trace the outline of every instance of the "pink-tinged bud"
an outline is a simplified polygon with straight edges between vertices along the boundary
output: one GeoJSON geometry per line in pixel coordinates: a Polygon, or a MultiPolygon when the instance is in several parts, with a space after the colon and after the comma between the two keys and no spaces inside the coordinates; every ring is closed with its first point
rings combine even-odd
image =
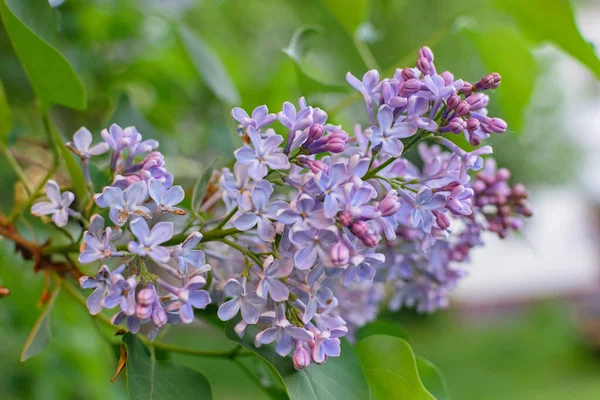
{"type": "Polygon", "coordinates": [[[337,129],[338,130],[335,130],[328,135],[329,138],[332,139],[334,138],[343,140],[345,142],[347,141],[349,136],[348,135],[345,131],[337,129]]]}
{"type": "Polygon", "coordinates": [[[511,218],[509,223],[511,228],[512,229],[516,231],[521,230],[524,224],[522,220],[518,218],[511,218]]]}
{"type": "Polygon", "coordinates": [[[326,163],[320,160],[311,160],[307,158],[303,157],[300,160],[302,164],[303,164],[309,168],[315,174],[322,171],[323,172],[328,172],[328,167],[326,163]]]}
{"type": "Polygon", "coordinates": [[[296,345],[296,349],[294,352],[292,357],[294,368],[298,370],[305,368],[309,366],[311,361],[310,353],[300,345],[296,345]]]}
{"type": "Polygon", "coordinates": [[[480,81],[476,83],[475,87],[477,90],[494,89],[498,87],[501,81],[501,76],[497,73],[491,73],[491,74],[484,76],[480,81]]]}
{"type": "Polygon", "coordinates": [[[412,68],[404,68],[401,73],[401,77],[406,81],[408,80],[417,78],[417,74],[415,72],[412,68]]]}
{"type": "Polygon", "coordinates": [[[461,102],[461,97],[456,94],[452,94],[448,97],[447,102],[447,109],[450,110],[451,110],[457,107],[461,102]]]}
{"type": "Polygon", "coordinates": [[[361,238],[361,240],[365,246],[369,247],[373,247],[377,246],[377,237],[371,234],[368,234],[361,238]]]}
{"type": "Polygon", "coordinates": [[[473,146],[479,146],[481,143],[481,139],[478,137],[474,135],[471,135],[469,138],[469,143],[473,146]]]}
{"type": "Polygon", "coordinates": [[[354,235],[361,239],[367,235],[369,231],[369,229],[367,225],[364,221],[360,221],[356,223],[355,223],[351,226],[351,230],[354,235]]]}
{"type": "Polygon", "coordinates": [[[420,71],[424,74],[428,74],[431,68],[431,65],[428,59],[424,57],[420,57],[417,61],[416,65],[419,70],[420,71]]]}
{"type": "Polygon", "coordinates": [[[391,195],[388,193],[383,200],[379,203],[378,208],[382,215],[383,216],[390,216],[395,214],[400,208],[400,204],[396,195],[391,195]]]}
{"type": "Polygon", "coordinates": [[[337,138],[333,138],[328,141],[327,146],[327,151],[331,153],[342,153],[345,149],[345,144],[346,144],[344,140],[337,138]]]}
{"type": "Polygon", "coordinates": [[[506,131],[507,127],[507,123],[503,120],[499,118],[492,118],[490,123],[489,124],[490,129],[494,132],[498,133],[502,133],[506,131]]]}
{"type": "Polygon", "coordinates": [[[152,309],[152,307],[139,304],[136,307],[136,317],[140,319],[147,319],[151,317],[152,309]]]}
{"type": "Polygon", "coordinates": [[[480,93],[476,93],[467,97],[465,101],[470,105],[471,110],[477,110],[483,108],[487,105],[487,101],[485,99],[485,95],[480,93]]]}
{"type": "Polygon", "coordinates": [[[466,129],[466,122],[461,118],[453,118],[447,125],[441,128],[440,127],[440,132],[450,132],[456,134],[458,134],[462,132],[466,129]]]}
{"type": "Polygon", "coordinates": [[[343,211],[343,212],[339,214],[338,219],[341,224],[346,227],[348,227],[352,225],[353,221],[353,219],[351,215],[348,211],[343,211]]]}
{"type": "Polygon", "coordinates": [[[161,307],[155,307],[151,317],[152,322],[156,327],[160,328],[167,324],[167,315],[163,308],[161,307]]]}
{"type": "Polygon", "coordinates": [[[454,76],[451,72],[447,71],[445,71],[440,74],[440,75],[444,81],[445,85],[451,85],[454,81],[454,76]]]}
{"type": "Polygon", "coordinates": [[[466,114],[470,111],[470,105],[465,101],[461,101],[456,108],[455,115],[458,116],[462,116],[466,114]]]}
{"type": "Polygon", "coordinates": [[[314,124],[310,127],[309,131],[308,138],[306,143],[307,145],[311,143],[316,140],[320,139],[323,136],[324,132],[323,126],[319,124],[314,124]]]}
{"type": "Polygon", "coordinates": [[[421,82],[417,79],[410,79],[406,81],[401,83],[399,87],[399,92],[401,97],[407,97],[416,93],[421,89],[421,82]]]}
{"type": "Polygon", "coordinates": [[[460,183],[456,181],[454,181],[450,183],[437,189],[438,192],[445,191],[452,191],[455,187],[460,186],[460,183]]]}
{"type": "Polygon", "coordinates": [[[516,197],[520,197],[525,198],[529,195],[524,185],[520,183],[517,183],[519,184],[514,185],[511,190],[511,194],[516,197]]]}
{"type": "Polygon", "coordinates": [[[504,181],[508,181],[510,178],[511,174],[509,170],[505,168],[501,168],[497,171],[496,176],[496,178],[499,180],[504,181]]]}
{"type": "Polygon", "coordinates": [[[449,228],[451,224],[451,221],[449,217],[445,214],[438,211],[434,211],[435,216],[437,225],[440,227],[438,228],[445,230],[449,228]]]}
{"type": "Polygon", "coordinates": [[[155,293],[153,289],[149,288],[143,288],[145,289],[140,290],[137,295],[137,303],[143,306],[149,306],[153,304],[155,299],[155,293]]]}
{"type": "Polygon", "coordinates": [[[424,58],[428,60],[428,61],[432,61],[434,60],[434,56],[432,51],[428,46],[424,46],[419,50],[419,54],[418,52],[420,58],[424,58]]]}
{"type": "Polygon", "coordinates": [[[138,182],[142,180],[138,175],[130,175],[124,178],[127,186],[129,186],[134,183],[138,182]]]}
{"type": "Polygon", "coordinates": [[[350,252],[347,246],[343,242],[339,241],[333,245],[330,250],[330,257],[333,264],[337,266],[342,266],[348,264],[350,260],[350,252]]]}
{"type": "Polygon", "coordinates": [[[466,122],[466,129],[469,131],[473,131],[477,130],[480,126],[480,121],[475,118],[468,118],[466,122]]]}
{"type": "Polygon", "coordinates": [[[483,192],[487,187],[487,185],[482,181],[478,180],[473,184],[472,189],[477,193],[483,192]]]}

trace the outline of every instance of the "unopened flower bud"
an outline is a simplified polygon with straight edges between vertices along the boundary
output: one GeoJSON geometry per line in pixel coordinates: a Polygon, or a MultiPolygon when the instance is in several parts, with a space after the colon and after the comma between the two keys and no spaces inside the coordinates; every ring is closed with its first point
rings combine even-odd
{"type": "Polygon", "coordinates": [[[155,307],[151,317],[152,323],[159,328],[167,324],[167,315],[163,308],[161,307],[155,307]]]}
{"type": "Polygon", "coordinates": [[[419,54],[418,52],[420,58],[424,58],[428,60],[428,61],[432,61],[434,60],[434,56],[432,51],[428,46],[424,46],[419,50],[419,54]]]}
{"type": "Polygon", "coordinates": [[[402,78],[406,81],[408,80],[417,78],[417,74],[415,73],[414,69],[410,68],[404,68],[401,73],[402,78]]]}
{"type": "Polygon", "coordinates": [[[511,175],[510,171],[506,168],[501,168],[497,171],[496,176],[496,178],[499,180],[504,181],[508,181],[511,175]]]}
{"type": "Polygon", "coordinates": [[[443,213],[438,211],[434,211],[435,216],[437,225],[440,227],[438,228],[445,230],[449,228],[451,224],[451,220],[450,219],[447,215],[443,213]]]}
{"type": "Polygon", "coordinates": [[[447,109],[451,110],[452,109],[456,108],[461,101],[461,97],[456,94],[452,94],[448,97],[447,102],[447,109]]]}
{"type": "Polygon", "coordinates": [[[380,202],[378,206],[378,210],[380,211],[382,216],[390,216],[395,214],[400,208],[400,204],[398,200],[397,196],[388,194],[384,199],[380,202]]]}
{"type": "Polygon", "coordinates": [[[489,124],[490,129],[494,132],[498,133],[502,133],[506,131],[507,127],[507,123],[503,120],[499,118],[492,118],[490,123],[489,124]]]}
{"type": "Polygon", "coordinates": [[[445,85],[451,85],[454,81],[454,76],[451,72],[447,71],[445,71],[440,74],[440,75],[444,81],[445,85]]]}
{"type": "Polygon", "coordinates": [[[137,295],[137,303],[144,306],[148,306],[152,305],[155,299],[155,293],[153,289],[147,287],[139,291],[137,295]]]}
{"type": "Polygon", "coordinates": [[[469,131],[473,131],[477,130],[480,126],[480,121],[475,118],[468,118],[466,122],[466,129],[469,131]]]}
{"type": "Polygon", "coordinates": [[[466,96],[470,96],[472,92],[472,84],[468,82],[464,81],[466,82],[463,82],[463,85],[459,91],[460,93],[464,93],[466,96]]]}
{"type": "Polygon", "coordinates": [[[346,144],[344,140],[337,138],[333,138],[328,141],[327,146],[327,151],[331,153],[342,153],[345,149],[345,144],[346,144]]]}
{"type": "Polygon", "coordinates": [[[417,61],[416,65],[419,70],[420,71],[424,74],[429,74],[430,68],[431,70],[431,65],[428,59],[424,57],[420,57],[417,61]]]}
{"type": "Polygon", "coordinates": [[[348,227],[353,224],[353,219],[351,215],[348,211],[343,211],[338,217],[339,222],[343,225],[343,226],[348,227]]]}
{"type": "Polygon", "coordinates": [[[150,318],[152,312],[152,308],[153,307],[139,304],[136,307],[136,317],[140,319],[146,319],[150,318]]]}
{"type": "Polygon", "coordinates": [[[309,366],[311,361],[310,353],[300,345],[297,344],[292,358],[293,362],[294,368],[298,370],[305,368],[309,366]]]}
{"type": "Polygon", "coordinates": [[[469,139],[469,143],[473,146],[479,146],[481,143],[481,139],[478,137],[474,135],[470,135],[469,139]]]}
{"type": "Polygon", "coordinates": [[[466,129],[466,122],[461,118],[453,118],[447,125],[441,128],[440,127],[440,132],[450,132],[456,134],[458,134],[462,132],[466,129]]]}
{"type": "Polygon", "coordinates": [[[320,139],[323,136],[324,132],[322,125],[318,124],[313,124],[309,129],[308,137],[304,144],[303,143],[303,147],[306,147],[316,140],[320,139]]]}
{"type": "Polygon", "coordinates": [[[333,264],[337,266],[342,266],[347,264],[350,260],[350,252],[347,246],[343,242],[339,241],[333,245],[330,250],[330,257],[333,264]]]}
{"type": "Polygon", "coordinates": [[[406,97],[418,92],[421,88],[421,82],[417,79],[410,79],[400,84],[400,89],[399,87],[400,94],[401,96],[406,97]]]}
{"type": "Polygon", "coordinates": [[[486,96],[483,94],[479,93],[475,93],[467,97],[465,101],[470,105],[470,109],[473,110],[477,110],[483,108],[487,105],[486,96]]]}
{"type": "Polygon", "coordinates": [[[456,116],[462,116],[466,114],[470,111],[470,106],[466,101],[462,101],[457,105],[455,113],[456,116]]]}
{"type": "Polygon", "coordinates": [[[371,234],[368,234],[361,238],[361,240],[365,246],[370,247],[375,247],[377,244],[377,237],[371,234]]]}
{"type": "Polygon", "coordinates": [[[369,229],[367,225],[364,221],[360,221],[356,223],[355,223],[351,226],[351,230],[353,234],[362,239],[362,238],[368,234],[369,229]]]}

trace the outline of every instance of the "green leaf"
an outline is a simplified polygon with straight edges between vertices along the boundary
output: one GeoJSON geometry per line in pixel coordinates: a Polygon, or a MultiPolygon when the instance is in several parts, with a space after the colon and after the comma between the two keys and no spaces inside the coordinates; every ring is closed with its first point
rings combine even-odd
{"type": "Polygon", "coordinates": [[[20,360],[22,362],[41,353],[46,348],[50,342],[52,337],[50,321],[50,317],[51,311],[60,292],[60,284],[58,284],[52,293],[50,298],[46,304],[44,309],[36,321],[26,341],[22,351],[20,360]]]}
{"type": "Polygon", "coordinates": [[[204,82],[218,99],[229,105],[239,104],[241,102],[239,93],[225,67],[214,51],[207,46],[197,33],[192,31],[182,24],[180,28],[180,33],[183,45],[198,74],[204,82]]]}
{"type": "Polygon", "coordinates": [[[449,400],[448,390],[446,382],[439,368],[421,356],[416,356],[416,363],[419,376],[424,385],[431,394],[438,400],[449,400]]]}
{"type": "Polygon", "coordinates": [[[369,391],[366,380],[358,359],[352,347],[346,340],[342,338],[342,345],[341,356],[336,358],[330,358],[322,365],[311,364],[308,368],[299,371],[295,370],[290,357],[283,358],[275,353],[272,345],[256,348],[253,343],[253,339],[257,333],[255,327],[248,327],[244,338],[240,339],[234,331],[234,327],[238,320],[233,320],[226,325],[226,334],[229,339],[243,346],[267,362],[272,369],[281,380],[291,400],[362,400],[369,399],[369,391]]]}
{"type": "Polygon", "coordinates": [[[50,35],[56,32],[57,25],[52,9],[47,1],[39,0],[0,0],[0,14],[6,30],[16,53],[21,62],[35,92],[41,100],[44,107],[56,104],[79,110],[85,110],[87,101],[85,91],[81,82],[66,58],[54,47],[49,43],[52,42],[50,35]]]}
{"type": "Polygon", "coordinates": [[[0,143],[6,144],[8,136],[10,132],[12,125],[12,113],[9,105],[6,98],[3,86],[0,80],[0,143]]]}
{"type": "Polygon", "coordinates": [[[428,400],[436,400],[423,385],[418,375],[415,357],[410,346],[405,340],[396,337],[380,335],[372,335],[358,342],[355,348],[364,370],[371,389],[372,399],[378,400],[385,399],[428,400]]]}
{"type": "Polygon", "coordinates": [[[485,66],[490,71],[497,71],[502,77],[502,82],[497,92],[500,107],[503,111],[503,115],[509,124],[509,131],[520,133],[523,126],[523,116],[532,95],[535,81],[537,77],[537,67],[534,57],[521,36],[517,31],[504,27],[496,27],[488,29],[476,29],[466,31],[473,40],[479,51],[479,55],[485,66]],[[491,47],[490,43],[495,43],[491,47]]]}
{"type": "MultiPolygon", "coordinates": [[[[532,38],[540,41],[549,40],[553,42],[589,68],[600,79],[600,62],[593,48],[581,35],[577,27],[570,1],[566,0],[495,0],[495,4],[514,17],[522,30],[528,32],[532,38]]],[[[520,62],[520,58],[516,56],[512,59],[520,62]]],[[[494,47],[498,42],[494,42],[494,47]]]]}
{"type": "Polygon", "coordinates": [[[355,335],[357,341],[358,341],[369,336],[380,334],[401,338],[409,342],[409,337],[408,333],[404,327],[396,322],[380,320],[377,320],[366,325],[358,329],[355,335]]]}
{"type": "Polygon", "coordinates": [[[202,374],[189,368],[156,361],[155,355],[142,343],[138,337],[130,333],[126,333],[123,337],[123,341],[127,349],[126,377],[128,394],[131,400],[165,400],[188,399],[212,399],[211,389],[207,380],[202,374]]]}
{"type": "Polygon", "coordinates": [[[357,27],[365,20],[368,7],[368,0],[322,0],[322,1],[336,19],[344,28],[352,37],[357,27]]]}
{"type": "Polygon", "coordinates": [[[196,182],[193,189],[192,196],[191,204],[192,210],[195,214],[198,213],[201,205],[201,203],[206,194],[206,190],[211,176],[214,170],[214,167],[217,162],[218,158],[216,158],[203,172],[196,182]]]}

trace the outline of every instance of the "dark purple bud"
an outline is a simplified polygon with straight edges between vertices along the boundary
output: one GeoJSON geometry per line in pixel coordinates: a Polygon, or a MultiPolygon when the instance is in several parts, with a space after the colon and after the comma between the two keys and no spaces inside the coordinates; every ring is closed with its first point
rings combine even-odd
{"type": "Polygon", "coordinates": [[[466,129],[469,131],[473,131],[477,130],[480,126],[480,121],[475,118],[468,118],[466,122],[466,129]]]}
{"type": "Polygon", "coordinates": [[[432,61],[434,60],[434,56],[432,51],[428,46],[424,46],[419,50],[419,54],[418,52],[420,58],[424,58],[428,60],[428,61],[432,61]]]}
{"type": "Polygon", "coordinates": [[[400,84],[399,91],[401,96],[406,97],[407,97],[418,92],[421,88],[421,82],[417,79],[410,79],[400,84]]]}
{"type": "Polygon", "coordinates": [[[450,110],[451,110],[457,107],[461,102],[461,97],[456,94],[451,94],[447,99],[447,109],[450,110]]]}
{"type": "Polygon", "coordinates": [[[438,211],[434,211],[435,219],[436,217],[436,222],[440,229],[441,229],[445,230],[449,228],[451,224],[451,221],[449,217],[443,213],[438,211]]]}
{"type": "Polygon", "coordinates": [[[408,80],[417,78],[417,74],[415,72],[412,68],[406,68],[402,70],[401,74],[402,78],[406,81],[408,80]]]}
{"type": "Polygon", "coordinates": [[[316,174],[317,173],[321,171],[326,172],[328,172],[328,167],[326,163],[320,160],[312,160],[302,157],[301,161],[304,165],[311,169],[312,172],[316,174]]]}
{"type": "Polygon", "coordinates": [[[342,266],[348,264],[350,260],[350,252],[347,246],[343,242],[339,241],[332,246],[329,253],[332,263],[337,266],[342,266]]]}
{"type": "Polygon", "coordinates": [[[353,234],[362,240],[368,233],[369,229],[367,225],[364,221],[360,221],[356,223],[355,223],[351,226],[351,230],[353,234]]]}
{"type": "Polygon", "coordinates": [[[311,361],[310,353],[305,349],[303,348],[301,344],[297,344],[292,358],[294,367],[297,370],[303,369],[309,366],[311,361]]]}
{"type": "Polygon", "coordinates": [[[480,93],[476,93],[471,95],[467,97],[465,101],[469,104],[471,110],[477,110],[483,108],[487,105],[486,97],[485,95],[480,93]]]}
{"type": "Polygon", "coordinates": [[[444,81],[445,85],[449,85],[453,83],[454,81],[454,76],[451,72],[447,71],[445,71],[440,74],[440,75],[444,81]]]}
{"type": "Polygon", "coordinates": [[[466,129],[466,122],[461,118],[456,117],[458,118],[453,118],[447,125],[441,128],[440,127],[440,132],[450,132],[456,134],[458,134],[462,132],[466,129]]]}
{"type": "Polygon", "coordinates": [[[472,84],[468,82],[464,81],[463,84],[462,88],[458,91],[461,93],[463,93],[467,96],[470,96],[472,92],[472,84]]]}
{"type": "Polygon", "coordinates": [[[455,115],[456,116],[462,116],[466,114],[470,111],[470,105],[465,101],[461,101],[456,108],[455,115]]]}
{"type": "Polygon", "coordinates": [[[470,135],[469,138],[469,143],[473,146],[479,146],[481,143],[481,139],[478,137],[474,135],[470,135]]]}
{"type": "Polygon", "coordinates": [[[507,127],[507,123],[503,120],[499,118],[492,118],[489,124],[488,125],[490,129],[494,132],[498,133],[502,133],[506,131],[507,127]]]}
{"type": "Polygon", "coordinates": [[[475,84],[475,89],[477,90],[494,89],[498,87],[501,81],[501,76],[497,73],[492,73],[490,74],[485,76],[479,81],[475,84]]]}
{"type": "Polygon", "coordinates": [[[438,191],[451,191],[456,187],[460,185],[460,183],[456,181],[454,181],[450,183],[435,190],[438,191]]]}
{"type": "Polygon", "coordinates": [[[314,124],[310,127],[308,137],[305,143],[304,142],[304,147],[306,147],[311,143],[316,140],[320,139],[323,135],[324,131],[323,127],[319,124],[314,124]]]}
{"type": "Polygon", "coordinates": [[[420,71],[424,74],[428,74],[431,68],[431,65],[428,59],[424,57],[420,57],[417,61],[416,65],[419,70],[420,71]]]}
{"type": "Polygon", "coordinates": [[[361,238],[362,243],[368,247],[373,247],[377,246],[377,237],[371,234],[366,234],[365,236],[361,238]]]}
{"type": "Polygon", "coordinates": [[[348,211],[343,211],[338,217],[339,222],[344,226],[347,227],[351,226],[353,222],[353,219],[351,215],[348,211]]]}

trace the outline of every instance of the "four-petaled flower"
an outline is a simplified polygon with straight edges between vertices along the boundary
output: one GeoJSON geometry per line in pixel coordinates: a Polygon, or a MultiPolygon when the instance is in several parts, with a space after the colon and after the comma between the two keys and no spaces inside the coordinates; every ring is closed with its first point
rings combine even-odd
{"type": "Polygon", "coordinates": [[[275,170],[284,170],[289,169],[290,165],[288,158],[284,153],[280,145],[283,141],[283,137],[279,135],[275,134],[268,135],[265,139],[261,138],[259,133],[251,126],[248,133],[251,140],[253,147],[247,145],[236,151],[235,154],[237,160],[240,164],[249,166],[249,175],[256,181],[261,181],[267,175],[269,167],[275,170]]]}
{"type": "Polygon", "coordinates": [[[440,209],[446,205],[446,197],[439,193],[433,194],[432,190],[427,187],[423,187],[418,193],[415,200],[415,205],[411,213],[411,218],[414,229],[419,227],[426,233],[430,233],[435,223],[435,217],[432,211],[440,209]]]}
{"type": "Polygon", "coordinates": [[[84,127],[82,127],[73,135],[73,142],[66,143],[68,147],[74,152],[82,159],[87,159],[92,156],[100,155],[106,153],[109,149],[109,145],[105,142],[101,142],[91,147],[92,141],[92,135],[90,131],[84,127]]]}
{"type": "Polygon", "coordinates": [[[412,136],[418,128],[412,123],[401,121],[394,123],[394,118],[392,109],[386,105],[382,105],[379,110],[377,116],[379,126],[372,126],[370,139],[373,146],[381,145],[381,150],[393,156],[399,156],[403,153],[404,145],[400,139],[412,136]]]}
{"type": "Polygon", "coordinates": [[[195,249],[202,239],[203,235],[199,232],[192,232],[182,244],[176,246],[173,250],[173,257],[177,260],[179,272],[183,276],[187,276],[188,272],[188,266],[194,267],[194,273],[201,273],[209,271],[211,269],[210,265],[206,263],[205,254],[202,250],[197,250],[195,249]]]}
{"type": "Polygon", "coordinates": [[[232,113],[233,118],[237,120],[246,130],[250,127],[258,130],[259,129],[269,125],[276,120],[276,115],[272,113],[270,114],[268,113],[268,109],[266,105],[262,105],[255,108],[252,113],[251,118],[246,111],[239,107],[233,108],[232,113]]]}
{"type": "Polygon", "coordinates": [[[173,186],[168,189],[166,189],[163,183],[151,177],[148,183],[148,191],[151,198],[156,203],[157,207],[160,212],[171,212],[178,215],[184,215],[185,211],[182,209],[174,206],[180,203],[185,198],[185,192],[181,186],[173,186]]]}
{"type": "Polygon", "coordinates": [[[36,216],[40,216],[52,214],[52,220],[57,226],[62,227],[66,226],[69,215],[73,216],[78,214],[69,208],[69,207],[74,200],[74,194],[67,191],[61,194],[58,184],[53,180],[48,180],[45,187],[46,189],[46,195],[50,201],[46,202],[45,201],[37,203],[31,207],[31,213],[36,216]]]}
{"type": "Polygon", "coordinates": [[[102,204],[97,204],[101,207],[104,205],[110,208],[109,215],[111,220],[118,226],[123,226],[127,221],[130,215],[138,215],[146,217],[151,217],[151,211],[146,207],[142,205],[146,200],[148,196],[147,184],[143,180],[132,184],[124,190],[113,186],[106,187],[103,191],[102,196],[102,204]]]}
{"type": "Polygon", "coordinates": [[[291,324],[288,320],[283,317],[280,317],[275,320],[272,326],[258,333],[256,339],[259,343],[268,344],[277,341],[276,349],[276,353],[284,357],[292,350],[293,344],[293,339],[303,342],[308,342],[313,340],[313,334],[307,330],[291,324]]]}
{"type": "Polygon", "coordinates": [[[90,312],[90,314],[95,315],[99,313],[104,305],[104,300],[107,296],[112,288],[112,278],[120,274],[125,269],[125,265],[123,264],[111,272],[106,265],[102,265],[95,277],[83,276],[79,279],[80,286],[85,289],[95,289],[93,293],[88,298],[86,302],[87,307],[90,312]]]}
{"type": "Polygon", "coordinates": [[[264,262],[264,271],[260,273],[260,278],[256,291],[257,295],[266,300],[268,295],[275,301],[279,302],[287,300],[289,297],[289,288],[279,280],[286,277],[293,271],[294,264],[291,258],[287,257],[281,258],[283,259],[274,260],[273,256],[268,256],[264,262]]]}
{"type": "Polygon", "coordinates": [[[235,279],[231,279],[226,284],[224,288],[225,295],[232,298],[230,300],[226,301],[219,307],[217,315],[221,320],[226,321],[233,319],[241,309],[242,318],[245,323],[250,324],[255,324],[258,322],[260,313],[256,305],[257,305],[264,301],[258,297],[255,292],[246,293],[245,278],[242,283],[235,279]]]}
{"type": "Polygon", "coordinates": [[[193,308],[201,309],[205,308],[211,301],[210,297],[207,291],[201,289],[206,284],[206,280],[202,276],[196,275],[189,279],[185,285],[181,288],[175,287],[157,278],[157,283],[171,293],[176,296],[179,303],[179,315],[183,323],[188,324],[192,322],[194,318],[193,308]]]}
{"type": "Polygon", "coordinates": [[[130,228],[133,235],[137,238],[139,242],[130,241],[128,245],[128,250],[132,253],[142,256],[148,256],[158,263],[165,263],[169,261],[170,257],[169,249],[160,245],[173,237],[173,222],[159,222],[150,230],[146,221],[142,218],[138,218],[130,223],[130,228]]]}

